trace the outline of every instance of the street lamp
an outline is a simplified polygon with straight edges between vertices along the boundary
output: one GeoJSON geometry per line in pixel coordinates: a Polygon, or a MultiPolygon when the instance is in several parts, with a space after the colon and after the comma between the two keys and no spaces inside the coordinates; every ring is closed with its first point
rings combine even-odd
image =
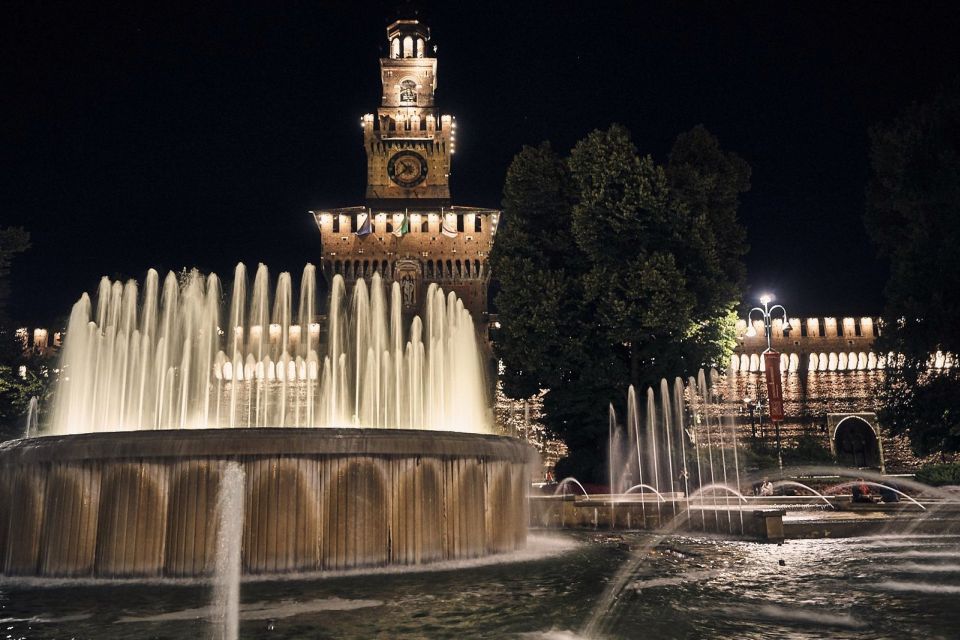
{"type": "Polygon", "coordinates": [[[755,444],[757,437],[756,426],[754,416],[755,407],[754,400],[750,397],[746,395],[743,399],[743,403],[745,407],[749,412],[751,429],[751,438],[755,444]]]}
{"type": "MultiPolygon", "coordinates": [[[[773,351],[772,346],[772,315],[779,309],[784,321],[784,330],[788,332],[792,329],[784,307],[779,304],[770,306],[774,296],[764,293],[760,298],[761,307],[755,307],[750,310],[747,317],[748,327],[746,334],[749,337],[755,337],[757,333],[753,325],[753,316],[755,312],[761,313],[767,345],[767,349],[762,353],[767,354],[773,351]]],[[[782,418],[782,400],[779,406],[779,418],[775,415],[773,410],[774,394],[770,391],[769,398],[771,405],[771,417],[775,427],[775,433],[778,458],[778,463],[782,477],[783,464],[782,459],[782,447],[780,425],[782,418]]],[[[774,384],[772,378],[776,378],[776,385],[779,389],[779,367],[773,375],[767,367],[768,389],[774,384]]]]}
{"type": "Polygon", "coordinates": [[[769,303],[773,300],[773,296],[769,294],[765,294],[760,297],[760,303],[764,306],[752,308],[749,312],[747,319],[748,327],[746,333],[747,337],[755,337],[757,334],[753,324],[753,315],[756,311],[760,313],[764,323],[764,328],[767,345],[766,351],[772,350],[772,315],[778,308],[782,314],[784,323],[784,330],[789,331],[792,329],[784,307],[780,304],[769,306],[769,303]]]}

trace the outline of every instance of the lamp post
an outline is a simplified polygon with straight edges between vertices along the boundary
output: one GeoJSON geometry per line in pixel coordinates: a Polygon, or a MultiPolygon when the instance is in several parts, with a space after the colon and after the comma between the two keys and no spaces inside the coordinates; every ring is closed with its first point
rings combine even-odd
{"type": "Polygon", "coordinates": [[[760,297],[761,307],[755,307],[750,310],[747,317],[748,327],[746,334],[749,337],[755,337],[757,333],[753,325],[753,315],[758,312],[762,318],[767,346],[763,353],[765,374],[768,392],[767,394],[772,423],[774,423],[778,461],[781,477],[783,468],[780,423],[783,419],[782,385],[780,379],[779,354],[772,349],[772,327],[773,315],[778,309],[783,317],[785,331],[790,331],[791,327],[784,307],[779,304],[770,306],[774,296],[765,294],[760,297]]]}
{"type": "Polygon", "coordinates": [[[755,444],[757,438],[756,423],[755,424],[754,414],[755,408],[758,404],[758,402],[755,406],[755,402],[751,397],[747,396],[743,399],[744,406],[749,411],[751,430],[751,437],[755,444]]]}
{"type": "Polygon", "coordinates": [[[749,325],[745,334],[749,337],[755,337],[757,333],[753,325],[752,317],[755,312],[760,313],[764,323],[764,328],[767,345],[765,352],[772,351],[772,322],[774,312],[779,309],[782,314],[784,322],[784,330],[789,331],[792,329],[784,307],[780,303],[769,307],[769,303],[773,300],[773,295],[765,294],[760,297],[760,303],[764,306],[752,308],[749,312],[747,320],[749,325]]]}

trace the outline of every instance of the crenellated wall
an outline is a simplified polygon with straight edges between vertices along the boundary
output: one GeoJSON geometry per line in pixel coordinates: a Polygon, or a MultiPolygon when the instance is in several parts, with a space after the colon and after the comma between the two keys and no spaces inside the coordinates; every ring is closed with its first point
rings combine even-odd
{"type": "MultiPolygon", "coordinates": [[[[781,354],[781,370],[785,372],[798,371],[847,371],[882,370],[892,355],[877,352],[874,347],[879,333],[878,319],[868,317],[824,318],[789,318],[790,330],[785,330],[783,320],[779,318],[772,320],[771,347],[781,354]]],[[[762,354],[767,347],[763,321],[754,319],[751,326],[742,318],[736,325],[737,346],[729,364],[732,371],[754,372],[763,370],[762,354]]],[[[938,352],[931,356],[930,366],[934,368],[948,368],[955,365],[954,354],[938,352]]]]}
{"type": "Polygon", "coordinates": [[[427,287],[434,282],[446,292],[454,291],[471,313],[481,335],[487,335],[487,293],[490,276],[489,259],[499,221],[499,210],[454,206],[449,208],[398,210],[368,210],[363,207],[312,212],[321,234],[322,247],[321,270],[328,283],[337,274],[343,276],[349,286],[359,278],[369,279],[378,272],[386,284],[410,280],[410,305],[404,300],[404,312],[420,314],[427,287]],[[355,234],[362,217],[370,213],[372,233],[361,237],[355,234]],[[402,225],[404,215],[409,216],[409,232],[399,238],[394,232],[402,225]]]}

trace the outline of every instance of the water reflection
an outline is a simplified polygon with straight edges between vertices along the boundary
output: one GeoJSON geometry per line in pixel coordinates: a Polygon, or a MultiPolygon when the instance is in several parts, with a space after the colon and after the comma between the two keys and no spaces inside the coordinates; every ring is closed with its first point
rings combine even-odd
{"type": "MultiPolygon", "coordinates": [[[[955,572],[960,546],[960,536],[924,536],[795,541],[780,546],[705,538],[669,538],[646,553],[605,626],[611,638],[772,638],[953,637],[960,621],[955,599],[960,590],[960,573],[955,572]]],[[[508,637],[573,639],[595,604],[605,584],[635,549],[652,539],[642,534],[614,535],[567,533],[557,536],[580,544],[556,544],[557,553],[525,561],[410,574],[352,575],[334,578],[248,583],[243,588],[240,637],[298,638],[307,637],[354,638],[503,638],[508,637]]],[[[2,588],[3,618],[12,638],[93,637],[124,638],[193,638],[206,634],[206,622],[197,606],[206,593],[200,586],[117,586],[29,588],[8,584],[2,588]]]]}

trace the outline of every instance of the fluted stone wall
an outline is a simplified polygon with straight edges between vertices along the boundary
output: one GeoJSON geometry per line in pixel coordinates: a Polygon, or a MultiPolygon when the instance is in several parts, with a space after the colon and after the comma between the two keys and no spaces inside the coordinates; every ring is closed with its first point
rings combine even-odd
{"type": "Polygon", "coordinates": [[[221,474],[228,461],[240,461],[245,471],[245,505],[242,556],[245,573],[286,573],[396,564],[403,565],[472,557],[518,549],[525,544],[528,518],[526,496],[533,451],[525,442],[496,436],[426,431],[342,429],[238,429],[234,430],[161,431],[90,434],[12,441],[0,446],[0,570],[7,575],[142,577],[209,575],[213,569],[216,538],[216,507],[221,474]]]}

